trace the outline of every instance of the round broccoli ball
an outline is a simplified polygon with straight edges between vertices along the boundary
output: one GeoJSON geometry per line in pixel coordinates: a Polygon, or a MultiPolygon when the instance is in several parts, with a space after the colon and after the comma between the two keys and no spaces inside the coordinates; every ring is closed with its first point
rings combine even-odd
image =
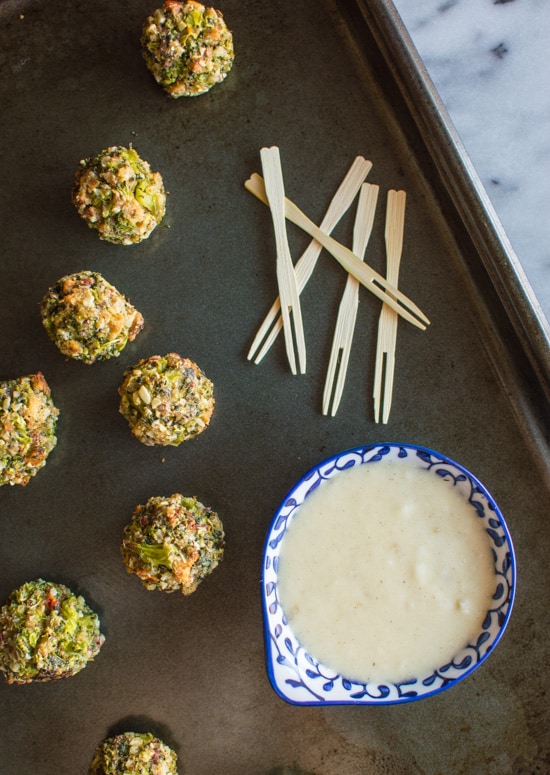
{"type": "Polygon", "coordinates": [[[149,733],[126,732],[104,740],[96,750],[89,769],[89,775],[177,775],[177,754],[167,745],[149,733]]]}
{"type": "Polygon", "coordinates": [[[139,441],[148,446],[159,445],[177,446],[184,441],[196,436],[206,429],[210,421],[214,408],[213,384],[194,362],[173,352],[164,356],[155,355],[139,361],[136,365],[126,371],[118,391],[121,398],[119,410],[128,422],[132,433],[139,441]]]}
{"type": "Polygon", "coordinates": [[[12,380],[0,381],[0,485],[27,485],[29,481],[46,463],[46,459],[57,443],[55,432],[59,411],[53,403],[50,389],[42,373],[38,373],[12,380]]]}
{"type": "Polygon", "coordinates": [[[234,56],[232,33],[228,30],[221,12],[193,0],[186,2],[166,0],[165,4],[148,17],[143,26],[141,38],[142,53],[148,68],[156,80],[170,96],[176,98],[203,94],[225,79],[233,64],[234,56]]]}
{"type": "Polygon", "coordinates": [[[140,242],[148,237],[165,216],[166,194],[160,173],[151,171],[149,164],[140,158],[137,152],[131,147],[113,146],[90,158],[81,161],[75,176],[72,200],[78,212],[91,228],[96,230],[100,239],[112,243],[125,245],[140,242]]]}
{"type": "Polygon", "coordinates": [[[130,523],[125,527],[121,549],[123,559],[129,573],[135,573],[147,589],[159,589],[166,592],[179,591],[186,596],[195,591],[202,580],[212,572],[223,558],[224,546],[224,532],[222,523],[217,513],[202,504],[195,498],[175,494],[169,497],[152,497],[143,505],[138,506],[135,510],[130,523]]]}
{"type": "Polygon", "coordinates": [[[118,356],[129,341],[133,341],[144,325],[143,317],[117,289],[108,282],[98,272],[82,271],[62,278],[45,294],[41,307],[42,322],[50,339],[54,342],[62,354],[88,364],[118,356]]]}
{"type": "Polygon", "coordinates": [[[100,633],[98,616],[89,608],[83,597],[74,594],[64,585],[38,579],[24,584],[13,592],[0,610],[0,667],[8,684],[19,684],[50,681],[71,676],[83,669],[98,653],[104,641],[104,636],[100,633]]]}

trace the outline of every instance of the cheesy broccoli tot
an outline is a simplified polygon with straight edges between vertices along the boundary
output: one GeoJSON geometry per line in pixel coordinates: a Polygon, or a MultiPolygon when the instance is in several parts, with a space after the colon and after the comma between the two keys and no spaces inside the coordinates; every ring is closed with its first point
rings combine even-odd
{"type": "Polygon", "coordinates": [[[226,78],[234,62],[233,36],[226,25],[221,12],[193,0],[186,2],[166,0],[165,4],[148,17],[143,26],[141,38],[142,53],[148,68],[157,82],[173,98],[202,95],[226,78]]]}
{"type": "Polygon", "coordinates": [[[48,456],[57,443],[56,428],[59,411],[52,401],[50,389],[42,373],[38,373],[11,380],[0,381],[0,485],[19,485],[26,486],[32,477],[45,465],[48,456]]]}
{"type": "Polygon", "coordinates": [[[76,173],[72,194],[72,201],[78,212],[91,229],[96,230],[100,239],[111,243],[127,245],[140,242],[148,237],[165,216],[166,196],[161,173],[151,171],[150,165],[142,159],[132,147],[113,146],[92,157],[82,160],[76,173]]]}
{"type": "Polygon", "coordinates": [[[162,741],[149,733],[126,732],[104,740],[96,750],[87,775],[177,775],[177,753],[162,741]]]}
{"type": "Polygon", "coordinates": [[[99,618],[89,607],[82,596],[76,595],[65,585],[37,579],[24,584],[14,591],[0,610],[0,669],[4,674],[6,683],[23,684],[34,682],[44,682],[72,676],[84,668],[99,652],[104,640],[99,628],[99,618]]]}
{"type": "Polygon", "coordinates": [[[97,272],[83,271],[62,277],[44,296],[41,307],[42,322],[48,335],[63,355],[89,364],[119,356],[127,343],[133,341],[144,326],[143,316],[130,304],[128,299],[97,272]]]}
{"type": "Polygon", "coordinates": [[[167,592],[179,591],[186,596],[192,594],[201,582],[215,569],[223,558],[224,548],[224,534],[223,525],[218,514],[192,497],[175,494],[169,497],[151,497],[147,503],[136,508],[130,522],[124,529],[121,553],[128,572],[136,574],[148,590],[157,589],[167,592]]]}
{"type": "Polygon", "coordinates": [[[119,389],[120,400],[119,411],[127,420],[133,435],[145,445],[177,446],[184,441],[195,437],[206,429],[210,421],[214,408],[213,384],[195,363],[174,353],[170,353],[165,356],[156,355],[139,361],[136,365],[126,371],[119,389]]]}

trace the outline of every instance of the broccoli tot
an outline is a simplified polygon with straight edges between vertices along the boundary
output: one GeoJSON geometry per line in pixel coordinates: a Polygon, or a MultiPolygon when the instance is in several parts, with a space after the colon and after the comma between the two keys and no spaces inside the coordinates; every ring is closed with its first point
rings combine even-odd
{"type": "Polygon", "coordinates": [[[128,342],[133,340],[142,329],[144,321],[142,316],[119,291],[96,272],[82,271],[61,278],[44,296],[41,307],[42,322],[48,335],[63,355],[89,364],[119,356],[128,342]]]}
{"type": "Polygon", "coordinates": [[[76,173],[72,194],[72,201],[78,212],[91,228],[96,230],[100,239],[111,243],[127,245],[140,242],[149,236],[165,215],[166,197],[164,186],[160,173],[151,171],[149,164],[140,158],[137,152],[131,147],[113,146],[88,159],[82,160],[76,173]]]}
{"type": "Polygon", "coordinates": [[[97,748],[90,766],[88,775],[177,775],[177,754],[167,745],[162,741],[149,733],[126,732],[104,740],[97,748]]]}
{"type": "Polygon", "coordinates": [[[224,532],[222,523],[217,513],[200,503],[196,498],[174,494],[169,497],[156,496],[136,508],[130,522],[124,529],[121,553],[128,572],[136,574],[147,589],[159,589],[166,592],[180,591],[184,596],[193,593],[201,582],[216,568],[223,558],[224,546],[224,532]]]}
{"type": "Polygon", "coordinates": [[[99,618],[89,607],[82,596],[77,596],[65,585],[37,579],[24,584],[12,592],[6,603],[0,610],[0,669],[4,674],[6,683],[23,684],[34,682],[45,682],[72,676],[84,668],[99,652],[104,640],[99,628],[99,618]]]}
{"type": "Polygon", "coordinates": [[[143,26],[141,38],[142,53],[148,68],[157,82],[173,98],[201,95],[226,78],[233,64],[234,56],[232,33],[228,30],[221,12],[193,0],[182,2],[175,0],[166,0],[165,4],[148,17],[143,26]]]}
{"type": "Polygon", "coordinates": [[[119,411],[127,420],[133,435],[145,445],[177,446],[184,441],[195,437],[206,429],[210,421],[214,408],[213,384],[195,363],[174,353],[170,353],[165,356],[156,355],[139,361],[136,365],[126,371],[118,390],[120,397],[119,411]]]}
{"type": "Polygon", "coordinates": [[[50,389],[41,371],[28,376],[0,382],[0,486],[7,484],[26,486],[32,477],[45,465],[48,456],[58,442],[55,433],[59,411],[52,401],[50,389]]]}

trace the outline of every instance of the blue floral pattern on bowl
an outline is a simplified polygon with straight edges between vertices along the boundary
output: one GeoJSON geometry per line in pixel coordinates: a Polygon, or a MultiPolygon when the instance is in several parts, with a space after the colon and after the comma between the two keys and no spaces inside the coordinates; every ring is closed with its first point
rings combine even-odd
{"type": "Polygon", "coordinates": [[[262,596],[267,673],[274,690],[287,702],[298,705],[362,704],[390,704],[414,701],[439,693],[462,680],[480,666],[493,650],[503,634],[512,610],[516,581],[515,557],[510,535],[500,510],[486,489],[472,474],[452,460],[427,448],[410,444],[385,443],[359,447],[342,452],[324,461],[307,473],[288,494],[273,518],[264,546],[262,576],[262,596]],[[471,504],[483,522],[492,547],[497,581],[491,607],[488,611],[477,638],[458,653],[450,663],[441,666],[432,673],[399,683],[360,683],[350,680],[317,661],[297,640],[290,627],[278,597],[277,575],[281,544],[298,508],[307,496],[324,481],[351,467],[381,460],[388,460],[425,469],[451,482],[471,504]]]}

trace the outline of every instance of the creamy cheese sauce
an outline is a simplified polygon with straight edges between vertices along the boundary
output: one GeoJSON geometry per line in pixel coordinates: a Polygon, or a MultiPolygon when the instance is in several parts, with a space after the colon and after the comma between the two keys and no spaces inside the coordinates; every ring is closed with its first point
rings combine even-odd
{"type": "Polygon", "coordinates": [[[290,625],[300,643],[314,658],[346,677],[360,682],[379,681],[396,682],[431,673],[451,660],[477,634],[497,584],[489,541],[477,512],[451,483],[429,472],[389,461],[357,465],[324,482],[299,506],[281,545],[278,574],[279,596],[290,625]]]}

